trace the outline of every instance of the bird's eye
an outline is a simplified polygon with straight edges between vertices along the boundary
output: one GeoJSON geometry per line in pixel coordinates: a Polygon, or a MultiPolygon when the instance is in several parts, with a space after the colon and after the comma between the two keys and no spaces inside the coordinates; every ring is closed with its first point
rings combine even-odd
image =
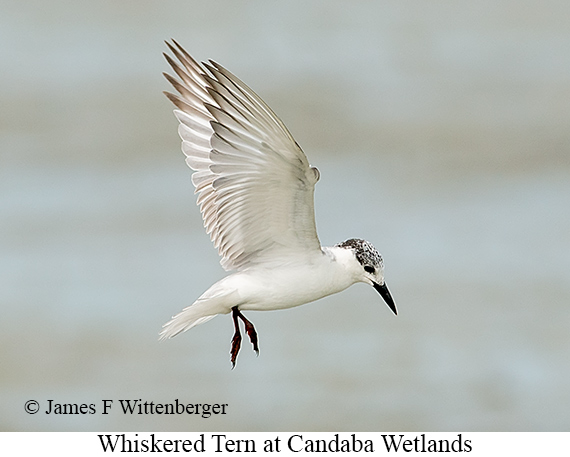
{"type": "Polygon", "coordinates": [[[364,270],[372,275],[375,271],[374,267],[367,265],[365,267],[364,265],[364,270]]]}

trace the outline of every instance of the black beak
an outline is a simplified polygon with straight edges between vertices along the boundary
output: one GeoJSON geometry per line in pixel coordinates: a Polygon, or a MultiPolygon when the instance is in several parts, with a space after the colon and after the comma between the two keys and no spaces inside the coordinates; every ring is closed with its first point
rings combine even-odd
{"type": "Polygon", "coordinates": [[[373,287],[377,290],[384,300],[393,313],[396,315],[398,314],[396,306],[388,289],[386,285],[387,284],[381,285],[380,285],[374,282],[373,287]]]}

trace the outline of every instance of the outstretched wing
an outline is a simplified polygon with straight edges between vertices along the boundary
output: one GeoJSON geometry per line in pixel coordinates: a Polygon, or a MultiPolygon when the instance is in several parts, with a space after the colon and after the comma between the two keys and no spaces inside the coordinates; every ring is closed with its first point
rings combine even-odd
{"type": "Polygon", "coordinates": [[[220,255],[223,268],[227,270],[242,270],[254,264],[267,262],[272,258],[312,256],[320,247],[314,219],[314,186],[319,178],[319,171],[310,165],[305,155],[282,122],[265,103],[245,84],[222,66],[212,61],[202,67],[173,39],[174,44],[166,43],[178,62],[165,53],[165,57],[178,77],[164,75],[180,95],[164,92],[177,108],[174,112],[180,122],[179,131],[187,164],[195,171],[192,177],[205,227],[220,255]]]}

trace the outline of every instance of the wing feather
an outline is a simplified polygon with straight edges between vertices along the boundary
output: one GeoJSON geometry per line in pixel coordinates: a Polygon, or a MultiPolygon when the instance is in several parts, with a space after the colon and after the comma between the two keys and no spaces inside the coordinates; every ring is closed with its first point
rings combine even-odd
{"type": "Polygon", "coordinates": [[[179,133],[187,163],[194,172],[192,178],[206,230],[220,255],[222,266],[227,270],[242,270],[271,259],[287,257],[291,259],[321,251],[315,227],[313,193],[319,175],[317,169],[311,167],[305,155],[283,123],[262,99],[242,81],[216,62],[198,64],[175,40],[166,44],[174,57],[164,54],[177,77],[165,73],[165,77],[178,94],[164,92],[176,107],[175,114],[179,122],[179,133]]]}

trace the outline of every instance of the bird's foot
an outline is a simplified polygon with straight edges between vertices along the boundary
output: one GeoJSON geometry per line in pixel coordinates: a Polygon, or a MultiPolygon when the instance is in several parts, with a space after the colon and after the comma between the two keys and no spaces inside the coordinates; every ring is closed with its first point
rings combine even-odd
{"type": "Polygon", "coordinates": [[[231,357],[232,369],[235,367],[237,356],[240,350],[242,337],[239,329],[238,316],[244,323],[245,328],[256,355],[259,355],[258,338],[254,325],[240,312],[237,306],[232,308],[232,315],[235,331],[231,344],[231,352],[230,350],[231,357]]]}
{"type": "Polygon", "coordinates": [[[247,333],[254,350],[255,351],[257,356],[259,355],[258,340],[258,338],[257,333],[253,324],[242,315],[240,313],[240,316],[244,323],[245,327],[247,333]]]}
{"type": "Polygon", "coordinates": [[[236,360],[240,350],[241,346],[241,341],[242,339],[239,327],[238,319],[236,318],[241,314],[236,306],[232,308],[232,316],[234,324],[235,332],[231,344],[231,350],[230,350],[232,369],[235,369],[236,360]]]}
{"type": "Polygon", "coordinates": [[[239,330],[234,334],[231,344],[231,349],[230,353],[231,355],[231,359],[232,369],[235,368],[236,360],[241,347],[241,342],[242,338],[240,333],[239,330]]]}

